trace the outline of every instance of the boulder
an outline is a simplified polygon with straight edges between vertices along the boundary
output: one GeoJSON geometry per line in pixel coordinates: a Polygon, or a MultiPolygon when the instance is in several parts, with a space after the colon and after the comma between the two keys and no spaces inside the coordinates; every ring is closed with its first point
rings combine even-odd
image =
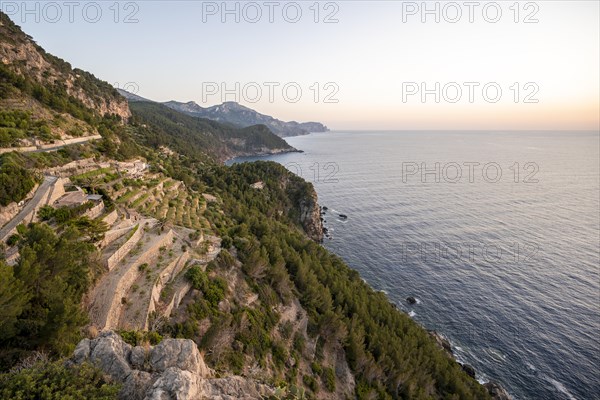
{"type": "Polygon", "coordinates": [[[475,368],[468,364],[462,364],[461,366],[464,372],[466,373],[473,378],[476,378],[476,373],[475,368]]]}
{"type": "Polygon", "coordinates": [[[192,340],[185,339],[165,339],[159,345],[155,346],[150,355],[150,366],[153,371],[162,372],[170,368],[176,367],[181,370],[188,371],[203,378],[211,376],[211,372],[205,363],[196,345],[192,340]]]}
{"type": "Polygon", "coordinates": [[[164,371],[147,392],[145,400],[168,400],[172,399],[183,400],[191,400],[199,398],[199,385],[201,378],[188,370],[182,370],[175,367],[169,367],[164,371]]]}
{"type": "Polygon", "coordinates": [[[150,350],[141,346],[137,346],[132,349],[130,356],[130,363],[133,368],[140,370],[145,370],[148,368],[149,354],[150,350]]]}
{"type": "Polygon", "coordinates": [[[131,367],[128,362],[132,348],[129,344],[125,343],[118,334],[108,331],[100,334],[97,338],[92,340],[86,339],[82,340],[75,349],[72,361],[76,363],[80,363],[84,361],[88,361],[96,365],[112,378],[116,380],[121,380],[127,377],[131,372],[131,367]]]}
{"type": "Polygon", "coordinates": [[[493,400],[512,400],[512,398],[508,393],[499,383],[493,381],[489,381],[491,382],[488,382],[483,385],[487,390],[490,395],[491,395],[493,400]]]}
{"type": "Polygon", "coordinates": [[[274,389],[253,379],[236,376],[214,379],[212,371],[207,366],[195,343],[191,340],[177,339],[165,339],[156,346],[130,346],[116,333],[107,330],[94,339],[84,339],[78,344],[70,361],[73,365],[88,362],[96,365],[114,381],[122,384],[119,398],[123,400],[153,400],[246,399],[262,399],[273,395],[274,389]]]}
{"type": "Polygon", "coordinates": [[[121,391],[119,394],[121,399],[134,400],[144,400],[146,397],[146,393],[148,389],[152,384],[153,377],[151,373],[137,370],[132,370],[123,383],[121,391]]]}
{"type": "Polygon", "coordinates": [[[416,303],[416,299],[414,297],[410,296],[406,298],[407,303],[412,305],[416,303]]]}

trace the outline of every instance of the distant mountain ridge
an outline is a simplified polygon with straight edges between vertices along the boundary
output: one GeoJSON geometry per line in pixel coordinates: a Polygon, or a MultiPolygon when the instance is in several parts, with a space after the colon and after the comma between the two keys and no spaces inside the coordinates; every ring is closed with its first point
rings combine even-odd
{"type": "MultiPolygon", "coordinates": [[[[219,105],[209,107],[205,108],[192,101],[186,103],[175,101],[169,101],[162,104],[177,111],[196,117],[204,118],[223,123],[231,124],[243,128],[261,124],[267,126],[272,132],[281,137],[295,136],[304,135],[313,132],[327,132],[329,129],[321,123],[317,122],[307,122],[301,123],[294,121],[286,122],[267,115],[262,114],[250,108],[243,106],[236,102],[225,102],[219,105]]],[[[121,94],[131,102],[144,101],[151,101],[140,96],[133,94],[121,89],[118,89],[121,94]]]]}

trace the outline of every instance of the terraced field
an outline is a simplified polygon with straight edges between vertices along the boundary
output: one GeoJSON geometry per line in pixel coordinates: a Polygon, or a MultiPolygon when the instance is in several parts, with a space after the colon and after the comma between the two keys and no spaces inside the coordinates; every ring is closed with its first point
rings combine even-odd
{"type": "Polygon", "coordinates": [[[110,168],[99,168],[74,177],[76,182],[102,188],[114,201],[118,210],[118,217],[99,245],[107,272],[98,283],[90,295],[88,307],[92,324],[101,330],[108,329],[148,329],[156,315],[169,315],[180,303],[191,287],[184,275],[190,265],[206,265],[220,253],[220,239],[213,236],[204,236],[211,226],[203,215],[206,209],[206,200],[202,194],[189,191],[181,182],[156,174],[146,174],[143,178],[131,179],[110,168]]]}

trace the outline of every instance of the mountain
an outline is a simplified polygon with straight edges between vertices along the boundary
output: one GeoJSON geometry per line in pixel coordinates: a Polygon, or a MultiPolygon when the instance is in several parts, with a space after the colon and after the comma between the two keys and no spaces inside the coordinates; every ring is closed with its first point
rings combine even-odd
{"type": "Polygon", "coordinates": [[[361,279],[360,275],[318,243],[322,234],[321,215],[314,186],[272,161],[223,165],[222,159],[240,154],[290,149],[264,125],[241,128],[187,115],[157,103],[138,101],[128,103],[110,85],[46,53],[0,12],[0,133],[7,144],[0,148],[0,285],[0,398],[66,398],[113,399],[186,398],[371,399],[431,398],[490,399],[489,393],[425,329],[361,279]],[[66,142],[77,133],[75,127],[93,135],[93,140],[66,142]]]}
{"type": "MultiPolygon", "coordinates": [[[[131,118],[136,121],[155,121],[154,129],[147,129],[145,140],[161,137],[166,147],[184,135],[187,144],[181,148],[185,151],[190,148],[218,161],[237,156],[267,154],[295,150],[263,126],[238,128],[212,121],[195,118],[153,103],[138,104],[146,99],[124,92],[129,99],[135,99],[132,113],[127,100],[109,84],[82,70],[72,68],[70,64],[46,52],[7,17],[2,14],[0,22],[0,154],[13,149],[23,152],[36,151],[62,146],[74,142],[84,143],[88,141],[103,139],[107,140],[106,145],[124,144],[117,136],[118,126],[125,127],[131,118]]],[[[6,202],[10,193],[0,192],[0,204],[6,202]]],[[[22,193],[21,189],[12,193],[22,193]]],[[[19,181],[30,182],[26,179],[19,181]]]]}
{"type": "Polygon", "coordinates": [[[117,88],[118,93],[125,98],[129,102],[152,102],[152,100],[150,100],[135,94],[127,91],[123,89],[117,88]]]}
{"type": "Polygon", "coordinates": [[[282,152],[296,151],[281,138],[275,135],[264,125],[255,125],[243,128],[239,128],[207,119],[195,117],[174,110],[158,103],[140,101],[136,100],[130,103],[130,107],[133,114],[133,122],[141,126],[144,131],[141,135],[145,143],[160,144],[183,154],[205,153],[211,155],[215,160],[222,161],[234,157],[281,153],[282,152]]]}
{"type": "Polygon", "coordinates": [[[195,116],[244,127],[259,124],[265,125],[280,137],[304,135],[313,132],[325,132],[329,129],[322,124],[317,122],[313,122],[299,123],[294,121],[288,122],[282,121],[270,116],[265,115],[235,102],[226,102],[212,107],[204,108],[192,101],[185,103],[174,101],[170,101],[163,104],[169,107],[184,113],[195,116]]]}
{"type": "MultiPolygon", "coordinates": [[[[177,111],[196,117],[208,119],[215,121],[233,125],[239,127],[249,127],[255,125],[265,125],[274,133],[279,136],[283,137],[303,135],[314,132],[327,132],[329,128],[318,122],[310,122],[300,123],[293,121],[289,122],[285,122],[263,114],[234,102],[227,102],[211,107],[205,108],[192,101],[185,103],[174,101],[169,101],[162,104],[177,111]]],[[[138,102],[151,102],[153,101],[121,89],[116,90],[131,103],[138,102]]]]}

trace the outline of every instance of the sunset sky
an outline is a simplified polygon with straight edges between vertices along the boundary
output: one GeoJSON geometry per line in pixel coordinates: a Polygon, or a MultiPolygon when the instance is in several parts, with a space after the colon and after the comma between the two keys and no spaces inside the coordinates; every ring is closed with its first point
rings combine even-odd
{"type": "Polygon", "coordinates": [[[1,1],[0,7],[46,50],[107,81],[137,92],[142,96],[159,101],[194,101],[206,107],[226,100],[233,100],[283,120],[321,121],[333,129],[573,129],[599,130],[600,53],[599,1],[552,1],[522,2],[515,7],[512,2],[483,2],[471,11],[464,3],[428,2],[428,10],[438,9],[440,20],[436,23],[434,14],[422,15],[421,2],[365,1],[314,2],[278,3],[270,10],[262,0],[244,8],[244,3],[227,2],[232,14],[222,14],[222,2],[170,1],[121,2],[117,8],[113,2],[98,2],[103,15],[95,19],[95,6],[86,6],[87,17],[82,15],[86,2],[75,8],[70,22],[68,9],[62,6],[60,19],[52,8],[43,9],[44,2],[28,2],[28,13],[23,14],[21,3],[1,1]],[[421,99],[421,83],[433,91],[437,81],[440,87],[438,104],[433,92],[421,99]],[[241,90],[225,96],[219,86],[235,89],[237,81],[241,90]],[[469,88],[464,82],[471,82],[473,100],[469,102],[469,88]],[[503,91],[497,102],[492,102],[497,95],[497,87],[503,91]],[[272,102],[269,98],[269,85],[274,88],[272,102]],[[287,83],[287,101],[281,88],[287,83]],[[327,94],[336,104],[324,101],[327,94]],[[457,101],[457,86],[463,91],[457,101]],[[296,87],[302,90],[302,96],[296,96],[296,87]],[[269,21],[269,11],[273,11],[273,22],[269,21]],[[482,89],[486,83],[488,99],[482,89]],[[263,90],[260,98],[255,86],[263,90]],[[314,98],[318,86],[319,99],[314,98]],[[302,15],[297,18],[298,5],[302,15]]]}

